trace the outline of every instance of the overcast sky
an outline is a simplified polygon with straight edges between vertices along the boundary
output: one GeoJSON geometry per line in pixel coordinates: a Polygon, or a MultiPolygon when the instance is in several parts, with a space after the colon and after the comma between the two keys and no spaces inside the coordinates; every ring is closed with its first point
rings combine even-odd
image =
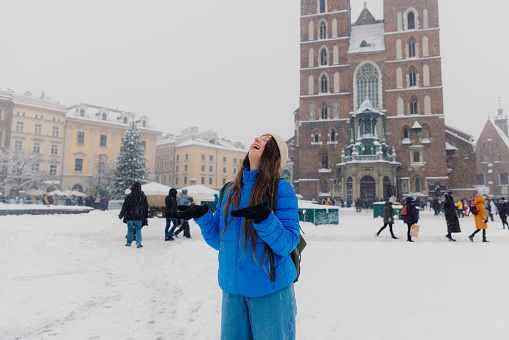
{"type": "MultiPolygon", "coordinates": [[[[0,88],[40,95],[41,91],[66,106],[85,103],[120,109],[149,117],[151,126],[166,133],[178,133],[186,127],[198,126],[201,131],[213,130],[223,137],[249,145],[253,137],[267,131],[277,132],[287,139],[293,135],[293,112],[299,105],[299,70],[300,0],[150,0],[142,1],[120,0],[1,0],[0,8],[0,88]]],[[[442,67],[446,123],[478,138],[489,112],[494,117],[498,106],[498,97],[502,97],[502,104],[509,113],[509,52],[506,17],[509,7],[505,2],[490,0],[480,2],[453,0],[439,0],[442,67]]],[[[377,19],[382,19],[382,0],[370,0],[367,5],[377,19]]],[[[353,20],[357,19],[365,0],[352,0],[353,20]]]]}

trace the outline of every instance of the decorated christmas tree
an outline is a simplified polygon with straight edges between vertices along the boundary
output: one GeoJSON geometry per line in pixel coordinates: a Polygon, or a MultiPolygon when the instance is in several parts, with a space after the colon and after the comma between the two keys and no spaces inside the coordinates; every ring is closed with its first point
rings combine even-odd
{"type": "Polygon", "coordinates": [[[137,181],[143,184],[147,182],[147,177],[146,160],[144,157],[145,151],[142,145],[141,136],[140,132],[135,122],[132,122],[130,126],[126,132],[121,145],[120,152],[117,158],[117,163],[114,175],[115,198],[123,198],[125,195],[125,190],[129,188],[133,183],[137,181]]]}

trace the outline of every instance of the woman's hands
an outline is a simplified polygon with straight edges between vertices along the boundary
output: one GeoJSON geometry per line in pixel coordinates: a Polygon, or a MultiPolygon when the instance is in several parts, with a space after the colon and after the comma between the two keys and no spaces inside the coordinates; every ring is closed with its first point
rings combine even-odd
{"type": "Polygon", "coordinates": [[[176,212],[170,212],[166,213],[166,217],[169,218],[178,218],[182,219],[187,220],[194,218],[198,218],[201,217],[208,212],[208,206],[204,205],[195,205],[189,206],[179,205],[176,212]]]}
{"type": "Polygon", "coordinates": [[[234,217],[243,217],[248,219],[252,219],[254,223],[259,223],[266,219],[270,214],[271,210],[268,207],[267,201],[262,203],[254,206],[248,207],[238,210],[230,211],[230,215],[234,217]]]}

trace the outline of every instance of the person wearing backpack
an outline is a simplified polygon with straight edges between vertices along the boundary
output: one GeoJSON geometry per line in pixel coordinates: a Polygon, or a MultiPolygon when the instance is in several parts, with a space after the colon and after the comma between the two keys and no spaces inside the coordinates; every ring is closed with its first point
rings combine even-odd
{"type": "Polygon", "coordinates": [[[127,237],[127,242],[124,246],[131,246],[133,239],[133,229],[136,228],[136,240],[137,248],[141,248],[142,235],[141,232],[142,224],[148,217],[148,208],[149,208],[146,196],[141,189],[141,185],[139,182],[135,182],[131,188],[131,192],[126,197],[122,206],[119,216],[120,219],[124,218],[124,223],[127,223],[128,232],[127,237]]]}
{"type": "Polygon", "coordinates": [[[488,219],[486,215],[485,210],[484,204],[485,198],[481,195],[475,195],[475,206],[478,213],[473,212],[474,214],[476,229],[469,237],[470,241],[472,242],[475,235],[481,230],[483,231],[483,242],[489,242],[486,238],[486,232],[488,219]]]}
{"type": "Polygon", "coordinates": [[[456,213],[456,207],[454,202],[454,198],[452,192],[445,193],[444,211],[447,227],[447,232],[446,238],[453,242],[457,240],[452,238],[452,233],[457,233],[461,232],[460,225],[458,217],[456,213]]]}
{"type": "MultiPolygon", "coordinates": [[[[177,201],[176,197],[177,195],[177,191],[175,188],[171,188],[168,195],[165,199],[165,216],[170,212],[177,212],[177,201]]],[[[170,241],[174,240],[173,235],[178,223],[177,218],[170,218],[166,217],[165,237],[165,241],[170,241]],[[173,223],[173,228],[172,226],[170,230],[171,223],[173,223]]]]}
{"type": "Polygon", "coordinates": [[[406,214],[402,216],[403,222],[407,224],[408,228],[407,235],[407,241],[410,242],[414,242],[412,239],[410,234],[411,226],[418,223],[418,214],[417,210],[415,206],[414,200],[412,196],[408,196],[406,199],[406,214]]]}
{"type": "Polygon", "coordinates": [[[221,191],[217,209],[213,215],[206,206],[192,206],[174,217],[193,218],[200,228],[205,241],[213,248],[219,251],[219,265],[218,280],[222,293],[221,339],[256,339],[261,338],[282,339],[295,339],[296,333],[295,319],[297,311],[294,289],[294,282],[297,276],[297,269],[290,255],[299,243],[300,230],[297,198],[290,183],[280,177],[288,156],[288,149],[283,139],[275,134],[265,134],[254,139],[233,183],[224,187],[221,191]],[[268,259],[270,250],[273,254],[273,262],[268,259]],[[277,203],[273,196],[277,189],[277,203]]]}

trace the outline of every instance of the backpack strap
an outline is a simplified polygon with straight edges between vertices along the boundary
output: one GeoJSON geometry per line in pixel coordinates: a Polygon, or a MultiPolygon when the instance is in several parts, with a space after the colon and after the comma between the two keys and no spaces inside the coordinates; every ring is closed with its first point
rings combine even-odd
{"type": "MultiPolygon", "coordinates": [[[[219,206],[221,206],[223,197],[228,187],[232,185],[234,183],[231,181],[226,183],[225,183],[221,189],[220,192],[219,206]]],[[[217,206],[216,209],[218,208],[217,206]]]]}

